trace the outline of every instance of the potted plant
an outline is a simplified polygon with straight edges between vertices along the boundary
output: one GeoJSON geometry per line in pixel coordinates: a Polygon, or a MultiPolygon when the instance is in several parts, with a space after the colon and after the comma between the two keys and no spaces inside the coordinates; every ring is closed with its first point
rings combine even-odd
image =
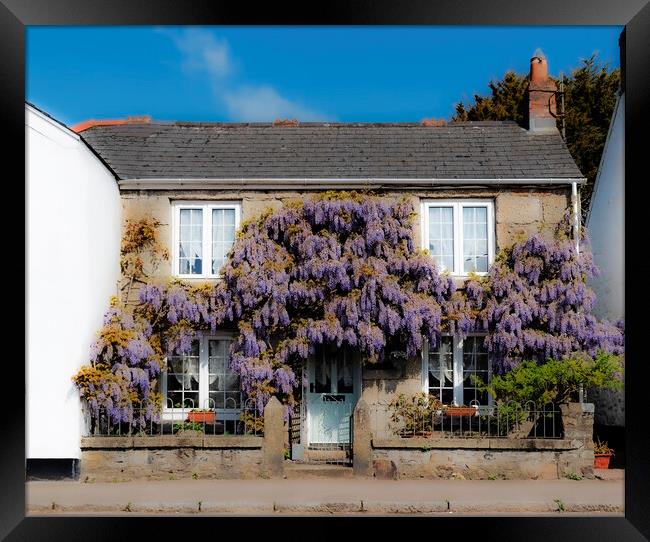
{"type": "Polygon", "coordinates": [[[614,450],[608,446],[607,441],[603,442],[597,438],[594,447],[594,468],[599,469],[608,469],[610,462],[611,458],[614,454],[614,450]]]}
{"type": "Polygon", "coordinates": [[[475,416],[478,410],[478,406],[456,405],[444,405],[443,408],[443,415],[447,416],[460,417],[468,417],[475,416]]]}
{"type": "Polygon", "coordinates": [[[193,409],[188,412],[188,421],[191,423],[203,423],[210,424],[214,423],[215,419],[215,414],[214,410],[208,409],[193,409]]]}
{"type": "Polygon", "coordinates": [[[409,397],[404,394],[398,396],[389,403],[389,409],[392,411],[390,419],[392,423],[392,430],[401,437],[412,437],[416,436],[425,437],[431,437],[433,429],[433,418],[437,416],[442,407],[438,398],[429,395],[422,392],[409,397]]]}

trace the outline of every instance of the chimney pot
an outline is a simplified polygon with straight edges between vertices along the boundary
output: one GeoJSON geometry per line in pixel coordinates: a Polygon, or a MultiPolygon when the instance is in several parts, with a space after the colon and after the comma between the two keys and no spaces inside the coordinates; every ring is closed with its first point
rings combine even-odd
{"type": "Polygon", "coordinates": [[[530,71],[530,82],[542,83],[548,79],[548,66],[546,58],[540,55],[536,55],[531,58],[530,71]]]}

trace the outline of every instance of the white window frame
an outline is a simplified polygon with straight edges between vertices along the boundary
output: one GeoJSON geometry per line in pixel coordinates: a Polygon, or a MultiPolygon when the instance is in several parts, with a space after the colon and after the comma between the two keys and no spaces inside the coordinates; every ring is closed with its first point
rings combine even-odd
{"type": "Polygon", "coordinates": [[[241,213],[241,203],[236,201],[216,201],[212,202],[200,201],[188,201],[181,200],[172,202],[172,225],[173,229],[172,240],[173,245],[172,256],[172,275],[179,278],[190,279],[220,278],[221,274],[211,274],[212,262],[212,211],[215,209],[233,209],[235,212],[235,235],[239,229],[241,213]],[[183,274],[179,272],[180,210],[183,209],[202,209],[202,274],[183,274]]]}
{"type": "MultiPolygon", "coordinates": [[[[165,355],[164,364],[165,369],[161,375],[161,390],[163,398],[163,408],[162,412],[164,421],[180,421],[182,416],[194,408],[199,409],[209,408],[209,340],[227,340],[234,341],[236,337],[233,333],[221,332],[200,336],[195,339],[199,341],[199,404],[193,407],[175,408],[168,407],[167,396],[167,377],[168,357],[165,355]]],[[[217,414],[217,420],[238,420],[241,407],[239,408],[217,408],[213,409],[217,414]]]]}
{"type": "MultiPolygon", "coordinates": [[[[459,335],[444,334],[442,336],[453,336],[453,405],[460,405],[464,404],[463,369],[463,355],[464,339],[459,335]]],[[[428,365],[429,359],[429,344],[425,337],[422,353],[422,391],[427,394],[429,393],[429,369],[428,365]]],[[[491,381],[493,373],[492,363],[488,352],[488,382],[491,381]]],[[[482,409],[493,407],[493,397],[488,393],[488,405],[480,405],[482,409]]],[[[485,337],[486,333],[469,333],[466,337],[485,337]]]]}
{"type": "MultiPolygon", "coordinates": [[[[454,239],[454,269],[448,271],[451,275],[459,277],[467,277],[468,273],[463,271],[463,207],[485,207],[487,211],[487,218],[488,270],[494,261],[495,251],[495,234],[494,205],[492,200],[482,199],[472,199],[452,200],[435,199],[421,201],[421,247],[428,250],[429,246],[429,209],[437,207],[453,207],[454,239]]],[[[474,272],[480,276],[484,276],[489,273],[485,272],[474,272]]]]}

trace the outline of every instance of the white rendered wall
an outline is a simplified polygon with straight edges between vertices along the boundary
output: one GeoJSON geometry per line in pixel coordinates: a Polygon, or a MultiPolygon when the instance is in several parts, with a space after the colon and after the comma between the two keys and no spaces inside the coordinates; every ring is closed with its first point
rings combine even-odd
{"type": "Polygon", "coordinates": [[[27,458],[80,458],[81,415],[78,394],[70,378],[89,358],[89,349],[99,329],[111,295],[115,294],[119,270],[121,204],[116,180],[76,134],[30,106],[26,106],[27,276],[27,399],[27,458]]]}
{"type": "MultiPolygon", "coordinates": [[[[607,138],[594,191],[591,210],[587,221],[587,225],[595,263],[602,273],[599,277],[591,279],[590,285],[598,296],[594,312],[598,317],[606,319],[613,323],[624,317],[624,184],[625,180],[624,161],[624,123],[625,99],[624,94],[619,98],[607,138]]],[[[625,423],[624,393],[607,390],[590,390],[587,397],[596,404],[595,422],[603,425],[623,427],[625,423]]]]}
{"type": "Polygon", "coordinates": [[[624,316],[624,105],[624,95],[620,95],[603,154],[600,171],[596,180],[591,209],[587,223],[595,263],[601,272],[601,276],[593,279],[590,284],[598,296],[594,313],[600,317],[615,322],[624,316]]]}

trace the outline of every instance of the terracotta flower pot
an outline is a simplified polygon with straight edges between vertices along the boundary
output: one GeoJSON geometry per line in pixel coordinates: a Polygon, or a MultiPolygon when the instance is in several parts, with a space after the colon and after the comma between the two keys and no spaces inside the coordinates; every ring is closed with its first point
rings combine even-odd
{"type": "Polygon", "coordinates": [[[613,454],[611,452],[606,454],[594,454],[594,469],[608,469],[609,467],[610,461],[613,454]]]}
{"type": "Polygon", "coordinates": [[[210,424],[214,423],[215,419],[215,412],[188,412],[188,421],[191,423],[203,423],[210,424]]]}
{"type": "Polygon", "coordinates": [[[463,417],[470,417],[476,415],[477,409],[473,407],[449,407],[443,410],[444,416],[463,417]]]}

